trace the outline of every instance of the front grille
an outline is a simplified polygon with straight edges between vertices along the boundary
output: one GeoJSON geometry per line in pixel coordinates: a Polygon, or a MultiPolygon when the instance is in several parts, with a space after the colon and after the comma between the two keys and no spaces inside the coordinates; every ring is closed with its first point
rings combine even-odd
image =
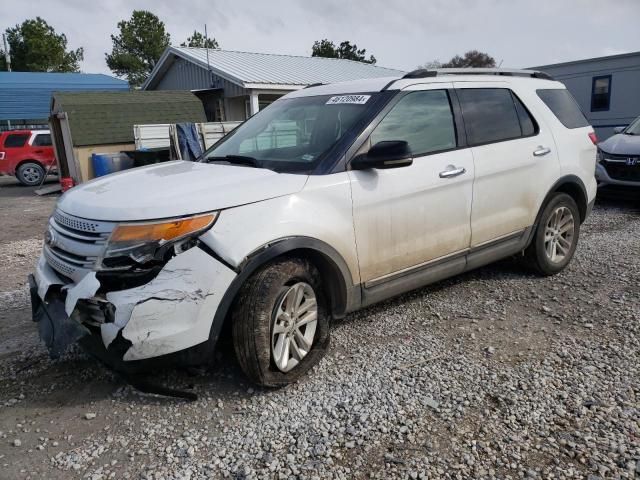
{"type": "Polygon", "coordinates": [[[115,227],[116,223],[87,220],[67,214],[57,209],[49,220],[48,232],[45,237],[44,255],[49,265],[55,270],[75,282],[80,281],[86,273],[94,269],[96,261],[102,253],[109,236],[115,227]]]}
{"type": "Polygon", "coordinates": [[[605,157],[601,163],[611,178],[616,180],[625,181],[631,181],[636,182],[640,181],[640,156],[619,155],[605,154],[605,157]]]}
{"type": "Polygon", "coordinates": [[[54,219],[58,224],[66,227],[73,230],[84,232],[95,233],[99,233],[101,224],[98,222],[94,222],[65,214],[58,210],[56,210],[53,215],[54,219]]]}

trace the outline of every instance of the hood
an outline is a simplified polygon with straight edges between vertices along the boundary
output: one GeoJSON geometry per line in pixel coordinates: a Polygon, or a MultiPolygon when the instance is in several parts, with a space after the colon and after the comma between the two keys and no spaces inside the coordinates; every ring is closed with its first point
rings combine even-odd
{"type": "Polygon", "coordinates": [[[302,175],[277,173],[271,170],[248,167],[198,163],[183,161],[172,161],[104,176],[73,188],[64,194],[58,202],[58,207],[66,213],[83,218],[106,221],[125,221],[148,220],[188,215],[237,206],[295,193],[303,188],[308,176],[302,175]]]}
{"type": "Polygon", "coordinates": [[[598,144],[598,147],[602,150],[607,153],[618,155],[640,155],[640,136],[636,135],[617,134],[598,144]]]}

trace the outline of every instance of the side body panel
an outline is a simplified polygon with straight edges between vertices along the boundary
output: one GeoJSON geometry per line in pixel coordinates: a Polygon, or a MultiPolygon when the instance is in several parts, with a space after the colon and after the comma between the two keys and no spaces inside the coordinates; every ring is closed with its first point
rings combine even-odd
{"type": "Polygon", "coordinates": [[[473,209],[471,217],[471,227],[472,233],[471,248],[476,247],[493,240],[514,234],[534,224],[536,216],[543,200],[550,188],[559,177],[560,169],[557,150],[550,127],[536,105],[531,100],[528,90],[506,82],[489,81],[485,82],[454,82],[455,89],[474,88],[507,88],[512,90],[523,102],[539,125],[539,133],[533,136],[501,141],[472,147],[475,169],[475,177],[473,191],[473,209]],[[549,149],[548,153],[541,156],[534,156],[533,152],[541,148],[549,149]]]}
{"type": "MultiPolygon", "coordinates": [[[[471,237],[470,223],[474,166],[471,152],[468,147],[413,157],[413,165],[394,169],[349,170],[352,189],[354,223],[362,281],[364,287],[371,287],[413,270],[423,268],[426,264],[468,250],[471,237]],[[440,176],[445,170],[464,169],[462,174],[445,178],[440,176]]],[[[444,90],[452,88],[452,83],[435,82],[410,85],[403,90],[410,91],[444,90]]]]}
{"type": "MultiPolygon", "coordinates": [[[[544,114],[545,119],[553,131],[558,154],[561,171],[561,176],[574,175],[580,178],[587,191],[587,203],[591,203],[596,198],[597,182],[595,177],[597,148],[589,138],[589,133],[593,131],[593,127],[588,127],[569,129],[565,127],[537,95],[534,88],[527,93],[531,99],[531,103],[544,114]]],[[[558,88],[565,88],[559,85],[558,88]]]]}
{"type": "Polygon", "coordinates": [[[364,284],[381,281],[385,277],[436,259],[465,250],[469,247],[471,235],[469,220],[471,212],[473,175],[475,171],[470,149],[462,149],[414,158],[412,166],[386,170],[350,171],[353,193],[353,212],[362,280],[364,284]],[[440,178],[439,173],[445,171],[449,165],[466,169],[466,173],[454,178],[440,178]]]}
{"type": "Polygon", "coordinates": [[[202,236],[201,240],[226,262],[235,268],[239,267],[247,257],[279,239],[304,236],[312,238],[331,246],[342,258],[348,267],[353,285],[359,284],[360,280],[352,217],[350,182],[348,174],[344,172],[322,176],[310,176],[304,188],[297,193],[222,211],[218,220],[211,230],[202,236]]]}

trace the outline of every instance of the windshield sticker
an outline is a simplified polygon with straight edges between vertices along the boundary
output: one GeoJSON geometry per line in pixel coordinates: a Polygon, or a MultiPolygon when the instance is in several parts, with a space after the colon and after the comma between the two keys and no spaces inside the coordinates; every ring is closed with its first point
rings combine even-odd
{"type": "Polygon", "coordinates": [[[365,104],[371,96],[369,95],[342,95],[340,96],[334,96],[329,99],[326,103],[328,105],[351,104],[365,104]]]}
{"type": "Polygon", "coordinates": [[[306,154],[302,155],[301,159],[305,161],[312,161],[314,159],[314,155],[310,154],[306,154]]]}

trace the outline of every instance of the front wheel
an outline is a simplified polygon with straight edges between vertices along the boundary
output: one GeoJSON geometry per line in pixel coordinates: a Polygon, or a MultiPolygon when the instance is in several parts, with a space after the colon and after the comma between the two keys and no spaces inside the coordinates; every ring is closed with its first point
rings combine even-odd
{"type": "Polygon", "coordinates": [[[318,362],[325,352],[329,342],[329,315],[319,271],[308,261],[301,259],[288,259],[269,264],[253,275],[241,289],[231,316],[234,346],[241,368],[252,381],[263,386],[281,386],[294,382],[318,362]]]}
{"type": "Polygon", "coordinates": [[[544,275],[553,275],[563,270],[571,260],[575,252],[579,238],[580,218],[578,208],[573,198],[564,193],[558,193],[552,197],[543,210],[531,245],[527,248],[526,255],[534,269],[544,275]]]}
{"type": "Polygon", "coordinates": [[[41,184],[43,179],[45,175],[45,170],[39,163],[33,162],[22,163],[16,172],[16,176],[20,183],[27,186],[36,186],[41,184]]]}

